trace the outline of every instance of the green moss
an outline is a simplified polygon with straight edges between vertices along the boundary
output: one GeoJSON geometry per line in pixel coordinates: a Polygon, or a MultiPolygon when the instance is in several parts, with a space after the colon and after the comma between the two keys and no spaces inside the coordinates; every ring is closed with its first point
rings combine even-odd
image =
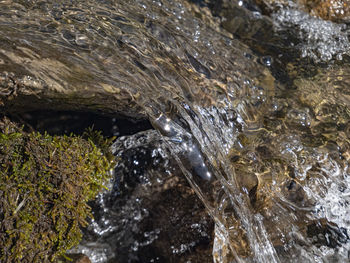
{"type": "Polygon", "coordinates": [[[52,136],[35,132],[26,133],[9,121],[5,119],[0,121],[0,262],[45,262],[54,261],[67,250],[78,244],[82,236],[80,228],[87,225],[86,219],[92,216],[87,201],[95,198],[96,194],[102,189],[109,178],[112,161],[112,156],[108,154],[108,141],[104,140],[99,133],[90,131],[82,137],[76,136],[52,136]],[[101,146],[97,147],[95,143],[101,146]]]}

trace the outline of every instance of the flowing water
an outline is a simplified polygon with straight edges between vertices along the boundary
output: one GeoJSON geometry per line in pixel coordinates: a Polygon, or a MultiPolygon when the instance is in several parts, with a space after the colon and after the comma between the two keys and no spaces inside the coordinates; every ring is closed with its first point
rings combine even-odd
{"type": "MultiPolygon", "coordinates": [[[[321,20],[295,8],[283,7],[267,18],[257,11],[249,9],[244,1],[233,2],[256,22],[248,38],[258,37],[259,25],[270,25],[272,49],[265,49],[269,42],[249,46],[247,34],[225,31],[219,24],[226,18],[214,17],[204,1],[197,5],[186,1],[126,0],[121,1],[62,1],[58,2],[0,1],[0,36],[3,42],[12,43],[35,63],[30,73],[60,85],[67,81],[74,83],[82,81],[93,86],[102,83],[127,89],[146,114],[156,130],[119,138],[114,147],[117,157],[129,156],[128,162],[121,162],[117,167],[113,191],[118,194],[118,180],[126,170],[140,177],[143,187],[127,203],[110,205],[112,192],[99,195],[98,202],[101,209],[79,249],[90,256],[94,262],[106,262],[121,256],[115,254],[118,246],[124,246],[126,253],[122,258],[122,262],[132,261],[132,254],[158,239],[161,230],[155,228],[143,234],[143,241],[134,240],[138,222],[149,212],[140,205],[147,194],[147,187],[166,187],[176,176],[185,176],[215,223],[215,236],[211,258],[216,262],[350,262],[350,171],[348,165],[350,158],[350,66],[346,63],[349,50],[347,25],[321,20]],[[90,75],[67,80],[66,71],[77,65],[90,75]],[[147,173],[137,168],[140,162],[151,168],[147,173]]],[[[0,61],[8,59],[25,61],[15,53],[1,48],[0,61]]],[[[173,249],[174,254],[188,250],[194,244],[190,242],[173,249]]],[[[155,255],[152,262],[164,262],[155,255]]],[[[193,227],[199,228],[207,224],[202,223],[193,227]]]]}

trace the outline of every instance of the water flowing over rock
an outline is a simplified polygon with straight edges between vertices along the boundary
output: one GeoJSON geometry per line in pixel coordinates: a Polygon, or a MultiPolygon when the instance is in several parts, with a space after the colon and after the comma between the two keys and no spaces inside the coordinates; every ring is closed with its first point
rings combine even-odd
{"type": "Polygon", "coordinates": [[[301,57],[313,60],[315,62],[322,62],[329,61],[334,58],[341,60],[343,55],[349,54],[350,46],[348,37],[349,31],[346,18],[349,18],[349,8],[346,1],[307,1],[273,0],[259,1],[240,0],[230,1],[224,0],[222,1],[209,1],[209,5],[215,15],[221,16],[221,23],[224,28],[230,32],[236,35],[260,54],[277,54],[279,60],[284,60],[297,59],[301,57]],[[329,18],[338,19],[338,24],[328,21],[329,18]],[[321,16],[315,16],[315,13],[321,16]]]}
{"type": "Polygon", "coordinates": [[[258,78],[262,70],[256,70],[254,64],[244,57],[244,52],[249,53],[239,42],[222,36],[193,17],[190,12],[184,13],[186,2],[167,5],[161,2],[137,3],[125,1],[115,2],[101,2],[97,5],[95,1],[68,2],[4,1],[1,5],[1,50],[0,54],[1,92],[2,100],[10,110],[26,107],[54,107],[60,109],[91,109],[137,116],[145,112],[136,102],[140,98],[158,98],[154,94],[154,88],[168,91],[171,98],[178,93],[190,100],[196,100],[201,91],[211,93],[225,93],[225,88],[220,82],[237,81],[243,83],[242,71],[253,76],[243,76],[250,79],[258,78]],[[229,79],[221,72],[232,71],[229,79]],[[204,49],[208,52],[197,52],[204,49]]]}
{"type": "Polygon", "coordinates": [[[257,3],[267,12],[271,12],[275,8],[282,5],[288,6],[289,5],[299,6],[299,8],[310,13],[312,15],[321,17],[322,19],[335,21],[338,22],[345,22],[349,20],[350,14],[350,9],[349,2],[345,0],[307,0],[289,1],[281,0],[277,1],[273,0],[258,0],[257,3]]]}
{"type": "Polygon", "coordinates": [[[78,249],[89,255],[94,262],[192,262],[212,262],[213,230],[213,221],[206,212],[203,205],[182,175],[175,161],[171,161],[170,154],[156,131],[150,130],[130,136],[121,137],[112,145],[119,161],[115,171],[115,183],[112,187],[113,191],[99,196],[98,201],[93,205],[95,218],[91,225],[86,229],[86,234],[89,238],[83,241],[78,249]]]}
{"type": "Polygon", "coordinates": [[[0,1],[0,98],[5,110],[9,112],[40,108],[86,110],[149,119],[155,129],[119,138],[114,146],[118,163],[112,190],[99,196],[94,206],[95,216],[78,251],[88,255],[93,262],[150,262],[327,262],[347,262],[350,254],[349,229],[350,225],[349,134],[350,113],[349,70],[346,64],[332,59],[348,59],[348,26],[313,17],[299,8],[287,5],[273,11],[267,16],[254,1],[199,1],[198,5],[185,1],[138,0],[134,1],[0,1]]]}

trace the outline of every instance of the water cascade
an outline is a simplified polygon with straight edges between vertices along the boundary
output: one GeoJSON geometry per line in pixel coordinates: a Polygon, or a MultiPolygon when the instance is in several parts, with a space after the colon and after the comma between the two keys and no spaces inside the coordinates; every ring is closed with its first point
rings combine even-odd
{"type": "MultiPolygon", "coordinates": [[[[29,73],[59,87],[81,85],[111,90],[115,93],[125,90],[150,121],[155,130],[119,138],[115,145],[117,159],[130,155],[130,170],[122,162],[116,168],[116,179],[112,188],[114,192],[98,196],[99,211],[79,249],[90,256],[94,262],[104,262],[118,258],[116,246],[125,246],[126,253],[123,258],[136,261],[143,259],[132,258],[133,252],[157,240],[161,230],[155,229],[144,234],[145,242],[131,240],[130,235],[137,227],[137,223],[149,214],[140,204],[142,198],[111,204],[120,189],[118,182],[126,168],[141,178],[144,187],[159,187],[171,182],[174,175],[185,177],[215,223],[215,234],[212,256],[214,262],[346,262],[350,260],[350,176],[349,172],[350,148],[350,96],[349,84],[350,68],[346,62],[349,48],[347,25],[322,20],[290,6],[283,6],[269,17],[248,5],[251,1],[232,1],[236,10],[240,10],[254,26],[249,34],[240,30],[239,17],[231,23],[238,26],[230,32],[221,26],[225,18],[213,15],[211,1],[169,1],[155,0],[91,1],[34,2],[28,1],[0,1],[0,39],[16,44],[16,49],[0,47],[0,56],[23,64],[29,73]],[[259,46],[259,32],[269,31],[272,38],[259,46]],[[138,169],[141,162],[153,171],[146,176],[138,169]],[[327,39],[322,37],[325,27],[331,34],[327,39]],[[287,47],[288,37],[296,42],[287,47]],[[151,162],[145,156],[153,157],[151,162]]],[[[35,86],[35,79],[23,79],[35,86]]],[[[174,253],[180,253],[181,248],[173,248],[174,253]]],[[[190,242],[184,250],[191,248],[190,242]]],[[[165,262],[154,257],[154,261],[165,262]]]]}

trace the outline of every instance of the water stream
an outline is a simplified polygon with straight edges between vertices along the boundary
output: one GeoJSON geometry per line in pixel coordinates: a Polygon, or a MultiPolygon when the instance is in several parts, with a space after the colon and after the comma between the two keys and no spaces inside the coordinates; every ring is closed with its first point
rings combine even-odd
{"type": "MultiPolygon", "coordinates": [[[[232,1],[253,25],[249,34],[239,30],[228,32],[219,23],[226,19],[214,16],[204,0],[197,4],[185,1],[137,0],[110,1],[62,1],[58,2],[0,1],[0,38],[10,40],[37,64],[31,67],[30,73],[62,85],[68,81],[75,83],[83,80],[87,85],[124,87],[149,118],[155,130],[119,138],[114,147],[118,158],[128,157],[129,167],[122,162],[116,168],[116,178],[123,177],[122,170],[138,175],[143,186],[127,203],[111,203],[113,193],[102,194],[98,199],[100,209],[79,249],[90,256],[94,262],[116,262],[118,256],[122,262],[144,262],[140,259],[132,257],[134,252],[157,240],[161,230],[153,229],[143,235],[143,241],[135,241],[130,233],[137,233],[137,223],[148,216],[148,211],[142,207],[142,198],[147,199],[147,187],[161,187],[172,182],[175,176],[185,176],[215,224],[215,235],[212,254],[213,262],[350,262],[350,256],[350,150],[350,81],[348,25],[325,21],[310,15],[292,5],[280,8],[269,17],[250,9],[244,1],[232,1]],[[267,30],[269,26],[273,38],[258,45],[252,38],[259,39],[258,32],[267,30]],[[88,76],[69,80],[67,72],[79,66],[82,73],[89,72],[88,76]],[[125,255],[117,255],[117,246],[124,246],[125,255]],[[137,168],[140,162],[149,168],[146,173],[137,168]],[[61,62],[53,64],[50,56],[61,62]]],[[[1,55],[13,60],[22,58],[0,47],[1,55]]],[[[190,242],[172,250],[174,254],[192,247],[190,242]]],[[[116,179],[113,187],[115,194],[120,190],[116,179]]],[[[152,262],[165,262],[155,255],[152,262]]],[[[233,23],[243,25],[238,18],[233,23]]]]}

